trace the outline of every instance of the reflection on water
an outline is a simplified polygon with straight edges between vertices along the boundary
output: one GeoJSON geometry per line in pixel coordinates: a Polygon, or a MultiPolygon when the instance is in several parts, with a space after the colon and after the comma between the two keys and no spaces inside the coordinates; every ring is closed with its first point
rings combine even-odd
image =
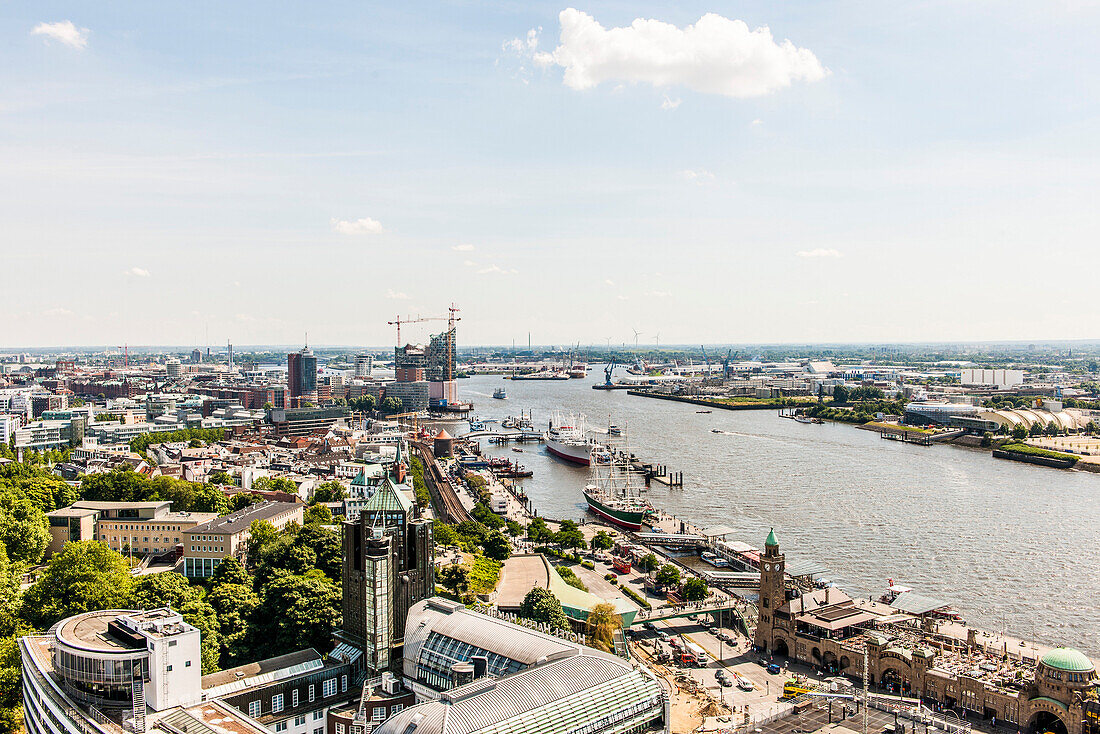
{"type": "MultiPolygon", "coordinates": [[[[845,589],[854,594],[879,595],[890,578],[950,601],[970,620],[986,628],[1100,653],[1100,574],[1094,573],[1100,540],[1100,476],[1041,468],[992,458],[988,452],[943,446],[926,447],[881,440],[876,433],[841,425],[810,425],[777,418],[773,411],[695,413],[695,406],[590,389],[600,370],[587,379],[556,382],[505,381],[494,375],[459,381],[461,396],[475,401],[477,416],[502,418],[530,409],[537,426],[544,427],[553,410],[584,412],[591,424],[607,426],[608,420],[626,428],[630,446],[639,456],[684,473],[684,488],[671,490],[655,483],[648,494],[653,504],[704,527],[721,523],[735,528],[737,538],[759,546],[773,525],[788,558],[813,558],[826,566],[845,589]],[[491,399],[493,388],[505,384],[509,400],[491,399]]],[[[487,453],[510,456],[534,470],[536,476],[521,482],[542,515],[581,518],[586,508],[580,492],[588,472],[550,457],[539,445],[524,444],[522,453],[482,444],[487,453]]]]}

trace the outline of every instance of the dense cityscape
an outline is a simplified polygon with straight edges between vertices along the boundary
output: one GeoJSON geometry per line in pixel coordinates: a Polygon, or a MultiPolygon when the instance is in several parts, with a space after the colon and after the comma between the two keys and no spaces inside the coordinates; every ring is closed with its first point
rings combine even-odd
{"type": "Polygon", "coordinates": [[[777,533],[747,539],[730,525],[702,526],[645,498],[648,485],[675,488],[683,476],[634,452],[625,426],[588,424],[582,415],[549,415],[543,427],[518,404],[505,420],[478,415],[489,407],[464,396],[464,383],[487,378],[497,385],[488,403],[511,406],[508,390],[528,386],[548,394],[576,381],[598,394],[621,390],[632,400],[673,401],[684,414],[759,411],[797,422],[850,424],[906,445],[953,446],[1040,466],[1035,471],[1095,471],[1100,453],[1097,348],[1089,346],[866,348],[790,347],[766,360],[763,347],[462,349],[453,307],[448,327],[428,340],[387,350],[241,349],[109,349],[0,354],[0,480],[3,484],[5,727],[81,734],[208,729],[299,734],[448,731],[458,716],[469,731],[777,731],[816,712],[858,730],[885,717],[953,732],[1002,728],[1075,734],[1093,732],[1099,710],[1094,663],[1062,640],[1036,641],[971,626],[952,602],[893,581],[880,598],[846,594],[823,565],[805,557],[788,563],[777,533]],[[578,518],[546,516],[525,491],[525,457],[544,450],[554,462],[589,466],[582,492],[589,511],[578,518]]]}
{"type": "Polygon", "coordinates": [[[871,3],[840,0],[525,2],[10,1],[0,8],[0,734],[1100,734],[1100,324],[1090,274],[1100,270],[1098,146],[1100,1],[871,3]]]}

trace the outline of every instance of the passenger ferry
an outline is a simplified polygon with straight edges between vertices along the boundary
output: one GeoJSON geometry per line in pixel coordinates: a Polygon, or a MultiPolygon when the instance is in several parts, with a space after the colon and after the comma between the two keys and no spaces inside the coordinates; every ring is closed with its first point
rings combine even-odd
{"type": "Polygon", "coordinates": [[[707,563],[718,568],[728,568],[729,564],[726,560],[722,558],[715,553],[711,552],[705,552],[700,555],[702,560],[707,563]]]}

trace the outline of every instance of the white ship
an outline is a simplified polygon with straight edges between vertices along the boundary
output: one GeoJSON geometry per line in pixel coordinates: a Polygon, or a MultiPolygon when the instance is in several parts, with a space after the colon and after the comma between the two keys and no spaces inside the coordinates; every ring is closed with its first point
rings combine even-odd
{"type": "Polygon", "coordinates": [[[566,418],[555,416],[543,437],[547,450],[552,454],[564,460],[585,466],[590,465],[593,451],[598,447],[598,443],[587,435],[584,416],[570,416],[566,418]]]}

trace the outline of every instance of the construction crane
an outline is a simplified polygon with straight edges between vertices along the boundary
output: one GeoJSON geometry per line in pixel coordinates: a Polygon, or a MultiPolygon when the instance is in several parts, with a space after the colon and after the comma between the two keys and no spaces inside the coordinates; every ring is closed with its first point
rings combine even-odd
{"type": "Polygon", "coordinates": [[[401,325],[404,324],[418,323],[430,321],[448,321],[448,317],[422,317],[418,316],[415,318],[410,317],[403,319],[399,316],[393,321],[387,321],[388,325],[396,325],[397,345],[398,347],[402,346],[401,341],[401,325]]]}
{"type": "Polygon", "coordinates": [[[446,377],[447,381],[454,381],[453,366],[454,363],[452,351],[454,346],[455,323],[462,318],[455,315],[461,310],[452,302],[448,309],[448,331],[446,336],[447,348],[446,377]]]}
{"type": "Polygon", "coordinates": [[[705,364],[705,371],[702,384],[706,385],[709,377],[710,371],[710,365],[709,358],[702,344],[701,347],[702,354],[705,364]]]}

